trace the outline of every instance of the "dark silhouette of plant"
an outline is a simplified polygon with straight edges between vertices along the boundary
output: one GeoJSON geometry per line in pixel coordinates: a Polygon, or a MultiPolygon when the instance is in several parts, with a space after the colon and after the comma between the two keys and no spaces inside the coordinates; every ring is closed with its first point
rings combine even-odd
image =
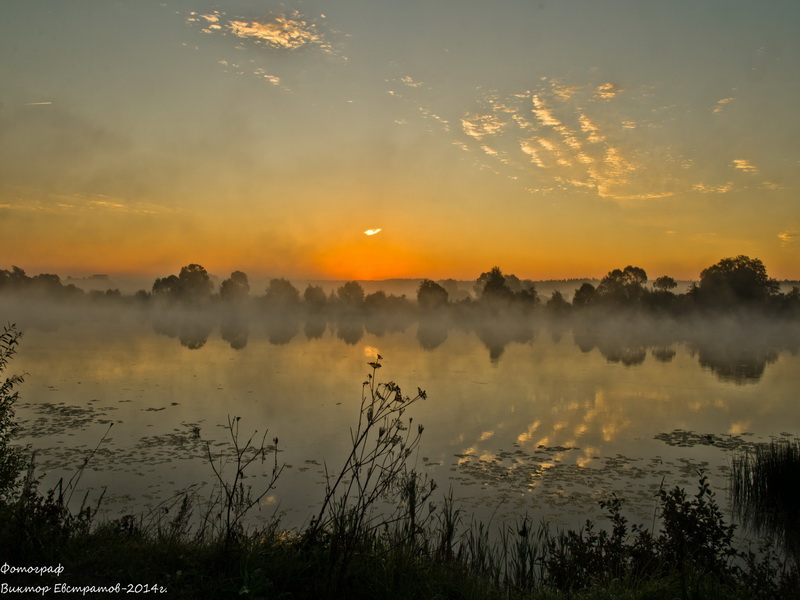
{"type": "Polygon", "coordinates": [[[677,283],[672,277],[666,276],[661,276],[656,279],[653,283],[653,289],[664,292],[669,292],[677,287],[677,283]]]}
{"type": "Polygon", "coordinates": [[[475,288],[479,293],[481,299],[491,302],[508,301],[512,298],[514,293],[506,283],[506,277],[499,267],[495,266],[487,273],[483,273],[476,281],[475,288]]]}
{"type": "Polygon", "coordinates": [[[611,304],[622,305],[630,305],[640,300],[645,292],[644,286],[647,282],[647,275],[643,268],[628,265],[623,270],[617,269],[609,272],[601,281],[597,288],[596,292],[600,299],[611,304]]]}
{"type": "Polygon", "coordinates": [[[571,307],[571,306],[566,300],[561,292],[557,290],[554,290],[545,305],[545,307],[549,313],[558,316],[562,316],[568,313],[571,307]]]}
{"type": "Polygon", "coordinates": [[[364,301],[365,293],[363,288],[357,281],[348,281],[337,289],[335,293],[335,297],[338,304],[347,311],[356,311],[361,309],[364,301]]]}
{"type": "Polygon", "coordinates": [[[229,278],[223,281],[220,286],[220,299],[228,303],[239,304],[247,299],[250,289],[248,277],[243,271],[234,271],[229,278]]]}
{"type": "Polygon", "coordinates": [[[800,439],[779,439],[756,447],[751,451],[735,457],[732,464],[731,493],[734,511],[745,525],[778,541],[796,564],[800,565],[800,507],[797,500],[800,490],[800,439]]]}
{"type": "Polygon", "coordinates": [[[294,307],[298,305],[300,297],[300,293],[291,282],[283,278],[275,278],[269,282],[264,299],[268,307],[276,309],[285,309],[294,307]]]}
{"type": "Polygon", "coordinates": [[[253,445],[257,430],[243,442],[239,430],[240,417],[228,417],[227,430],[230,436],[230,447],[233,455],[223,453],[216,457],[212,455],[210,442],[206,443],[207,457],[218,483],[221,502],[216,503],[212,501],[223,513],[223,532],[226,547],[232,546],[244,533],[242,521],[249,511],[261,501],[274,487],[285,466],[277,464],[278,438],[273,438],[273,446],[266,445],[267,430],[265,431],[258,445],[253,445]],[[268,482],[259,492],[254,494],[252,487],[244,482],[247,477],[245,471],[258,459],[263,465],[269,453],[273,453],[273,462],[268,482]],[[225,468],[231,460],[235,474],[229,478],[225,478],[225,468]]]}
{"type": "Polygon", "coordinates": [[[427,311],[438,309],[447,305],[448,301],[448,292],[439,284],[429,279],[424,279],[419,285],[417,291],[417,301],[420,308],[427,311]]]}
{"type": "Polygon", "coordinates": [[[594,302],[597,296],[597,292],[595,287],[591,283],[585,282],[574,293],[572,304],[576,307],[582,307],[590,305],[594,302]]]}
{"type": "Polygon", "coordinates": [[[326,305],[328,299],[322,287],[309,284],[308,285],[303,294],[303,299],[308,307],[315,311],[321,311],[326,305]]]}
{"type": "MultiPolygon", "coordinates": [[[[18,393],[14,388],[23,382],[24,378],[20,375],[11,375],[4,378],[0,384],[0,500],[5,500],[14,489],[16,481],[23,467],[23,461],[21,451],[10,444],[17,426],[14,420],[14,405],[18,398],[18,393]]],[[[5,326],[0,337],[0,378],[5,374],[9,362],[15,354],[21,334],[13,323],[5,326]]]]}
{"type": "Polygon", "coordinates": [[[196,305],[208,303],[214,286],[205,268],[198,264],[191,264],[181,268],[179,276],[171,275],[164,278],[157,278],[153,284],[152,295],[157,298],[162,298],[172,301],[178,301],[188,305],[196,305]]]}
{"type": "Polygon", "coordinates": [[[331,556],[331,568],[339,583],[346,577],[351,560],[364,542],[371,539],[377,528],[384,528],[405,518],[409,520],[407,533],[413,535],[417,530],[419,510],[433,491],[433,483],[428,484],[408,468],[408,460],[419,444],[424,428],[420,425],[413,427],[413,418],[404,419],[405,411],[415,402],[427,396],[420,388],[414,397],[404,396],[400,387],[394,382],[378,383],[375,376],[381,365],[382,356],[378,355],[375,361],[368,363],[372,369],[363,385],[358,424],[355,430],[351,429],[351,449],[338,473],[330,473],[325,462],[326,493],[319,510],[304,533],[307,543],[316,544],[324,537],[331,556]],[[376,514],[376,508],[383,501],[387,507],[395,506],[389,514],[376,514]]]}
{"type": "Polygon", "coordinates": [[[767,553],[760,561],[754,554],[737,550],[734,544],[734,525],[726,523],[705,475],[700,475],[697,494],[690,496],[680,487],[659,490],[660,513],[660,530],[657,535],[635,524],[628,533],[627,521],[621,514],[622,501],[614,496],[600,505],[608,510],[612,526],[611,531],[597,531],[590,520],[581,531],[570,530],[547,538],[546,582],[560,590],[577,590],[599,585],[606,585],[615,580],[677,578],[684,593],[701,581],[721,589],[730,589],[745,582],[760,581],[762,588],[750,590],[762,597],[783,597],[781,591],[796,586],[796,571],[781,572],[776,568],[774,554],[767,553]]]}
{"type": "Polygon", "coordinates": [[[762,304],[771,296],[778,293],[779,285],[777,281],[768,277],[766,268],[761,260],[741,255],[734,258],[723,258],[717,263],[701,271],[699,285],[696,290],[697,297],[703,304],[720,307],[727,307],[735,305],[747,305],[762,304]]]}

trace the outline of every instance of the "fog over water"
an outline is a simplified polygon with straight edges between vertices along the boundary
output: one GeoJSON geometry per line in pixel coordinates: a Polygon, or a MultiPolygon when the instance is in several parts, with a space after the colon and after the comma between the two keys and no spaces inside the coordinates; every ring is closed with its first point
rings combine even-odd
{"type": "Polygon", "coordinates": [[[355,424],[368,362],[383,357],[379,381],[395,381],[408,393],[422,387],[429,396],[407,412],[426,428],[414,464],[479,517],[501,519],[527,512],[566,525],[600,514],[596,501],[613,492],[627,499],[626,508],[641,519],[651,519],[659,485],[694,485],[700,470],[709,472],[722,504],[726,505],[726,473],[732,454],[755,442],[800,431],[797,391],[800,383],[800,324],[796,318],[770,318],[754,311],[652,317],[639,312],[583,312],[561,317],[545,310],[485,312],[469,306],[421,313],[414,302],[387,303],[381,309],[312,311],[302,305],[289,309],[255,303],[239,306],[138,303],[131,298],[83,300],[74,304],[6,295],[0,298],[0,312],[25,332],[11,370],[27,374],[16,413],[22,424],[19,441],[36,449],[40,472],[49,482],[74,471],[108,431],[80,484],[96,493],[107,487],[103,505],[110,515],[142,510],[193,484],[206,491],[214,479],[205,454],[224,451],[228,416],[242,416],[242,431],[258,430],[279,438],[279,459],[288,465],[260,515],[282,514],[286,526],[300,525],[312,514],[323,493],[324,467],[336,469],[348,448],[349,430],[355,424]]]}

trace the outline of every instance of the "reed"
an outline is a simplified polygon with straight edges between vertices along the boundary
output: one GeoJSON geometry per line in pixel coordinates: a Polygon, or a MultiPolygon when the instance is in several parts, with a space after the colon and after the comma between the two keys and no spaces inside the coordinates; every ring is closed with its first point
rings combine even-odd
{"type": "Polygon", "coordinates": [[[769,443],[756,446],[754,450],[735,457],[732,463],[731,496],[734,512],[745,525],[753,530],[777,540],[786,552],[796,563],[800,564],[800,471],[800,438],[774,440],[769,443]]]}

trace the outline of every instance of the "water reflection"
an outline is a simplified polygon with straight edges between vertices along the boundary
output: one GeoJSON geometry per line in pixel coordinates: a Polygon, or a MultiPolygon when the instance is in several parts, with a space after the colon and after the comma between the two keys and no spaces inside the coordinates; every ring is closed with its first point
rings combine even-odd
{"type": "Polygon", "coordinates": [[[241,350],[247,346],[249,334],[249,326],[248,322],[242,315],[237,312],[233,312],[224,316],[221,321],[220,326],[220,334],[223,340],[229,343],[231,348],[237,350],[241,350]]]}
{"type": "Polygon", "coordinates": [[[41,306],[5,306],[3,314],[23,316],[14,319],[22,326],[55,333],[60,326],[90,321],[111,323],[127,314],[150,323],[156,333],[178,341],[185,349],[196,350],[204,348],[217,328],[221,337],[233,349],[244,349],[252,340],[252,331],[264,332],[269,343],[278,346],[289,344],[301,334],[308,340],[322,338],[328,329],[343,343],[350,346],[358,345],[366,335],[381,337],[402,333],[412,326],[419,349],[430,351],[437,350],[446,343],[455,330],[474,335],[484,347],[490,364],[498,366],[511,346],[535,344],[542,331],[554,344],[569,340],[583,353],[597,352],[610,363],[638,369],[649,360],[666,364],[674,359],[679,348],[685,347],[701,367],[723,382],[745,385],[760,381],[783,352],[795,354],[800,350],[800,320],[787,318],[768,318],[762,315],[747,314],[722,316],[650,317],[635,313],[553,315],[544,311],[518,311],[509,316],[497,311],[480,311],[468,305],[458,310],[413,312],[403,303],[402,310],[332,311],[295,308],[280,311],[261,304],[228,303],[223,306],[190,307],[174,305],[114,305],[73,308],[55,303],[40,302],[41,306]]]}
{"type": "Polygon", "coordinates": [[[432,313],[403,331],[404,319],[380,325],[363,314],[271,317],[267,311],[241,310],[220,318],[211,311],[191,313],[130,312],[127,320],[76,318],[56,332],[25,332],[18,368],[31,374],[22,395],[26,403],[17,414],[29,421],[27,441],[40,447],[50,469],[79,464],[84,450],[97,442],[93,424],[114,419],[116,436],[97,458],[104,477],[97,485],[133,486],[131,473],[142,473],[159,490],[172,490],[208,475],[202,452],[187,454],[192,427],[202,427],[202,441],[212,443],[229,414],[241,415],[254,428],[265,427],[286,442],[286,461],[294,467],[279,493],[284,506],[306,508],[311,488],[324,479],[321,464],[345,453],[367,362],[379,353],[387,359],[380,375],[413,390],[418,386],[428,391],[429,401],[414,407],[414,421],[425,425],[426,433],[418,465],[445,489],[450,485],[475,508],[493,510],[501,498],[505,509],[523,512],[555,505],[560,516],[579,505],[581,522],[603,492],[636,497],[645,514],[662,478],[693,486],[697,468],[712,468],[720,479],[727,463],[721,443],[703,443],[753,432],[762,435],[800,425],[795,407],[799,373],[795,325],[757,323],[747,328],[726,322],[719,326],[630,319],[591,322],[529,318],[521,324],[494,317],[481,323],[432,313]],[[726,364],[742,364],[743,357],[764,365],[758,376],[721,377],[726,364]],[[680,428],[699,433],[669,446],[654,436],[680,428]],[[176,342],[193,344],[191,353],[176,342]]]}

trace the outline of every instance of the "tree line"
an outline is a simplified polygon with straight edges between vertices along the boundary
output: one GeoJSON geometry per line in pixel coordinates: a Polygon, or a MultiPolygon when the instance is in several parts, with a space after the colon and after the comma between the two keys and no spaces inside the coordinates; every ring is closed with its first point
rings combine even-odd
{"type": "MultiPolygon", "coordinates": [[[[785,293],[781,291],[779,282],[769,276],[761,260],[741,255],[723,259],[703,270],[698,281],[692,282],[685,293],[675,293],[678,283],[670,276],[661,276],[650,282],[644,269],[632,265],[610,271],[596,285],[586,282],[576,288],[570,301],[559,291],[554,291],[546,299],[539,294],[533,281],[506,274],[496,266],[477,277],[472,286],[473,294],[465,293],[454,280],[422,280],[416,289],[416,305],[424,314],[449,308],[488,311],[495,314],[510,312],[526,312],[542,308],[548,313],[562,316],[577,310],[600,309],[631,309],[675,313],[699,309],[721,310],[738,308],[761,309],[777,313],[800,314],[800,287],[785,293]]],[[[132,298],[140,303],[194,307],[204,307],[217,303],[231,307],[259,305],[267,309],[289,309],[302,307],[310,311],[334,310],[351,314],[410,310],[414,308],[414,300],[378,291],[367,294],[359,281],[349,281],[327,294],[322,286],[309,284],[302,293],[286,278],[272,278],[261,296],[253,296],[247,274],[236,270],[216,288],[207,270],[199,264],[188,264],[178,273],[155,279],[150,291],[140,290],[132,298]]],[[[119,299],[120,290],[92,291],[87,294],[73,284],[64,285],[55,274],[26,275],[24,270],[15,266],[10,270],[0,270],[0,292],[16,292],[61,298],[119,299]]]]}

